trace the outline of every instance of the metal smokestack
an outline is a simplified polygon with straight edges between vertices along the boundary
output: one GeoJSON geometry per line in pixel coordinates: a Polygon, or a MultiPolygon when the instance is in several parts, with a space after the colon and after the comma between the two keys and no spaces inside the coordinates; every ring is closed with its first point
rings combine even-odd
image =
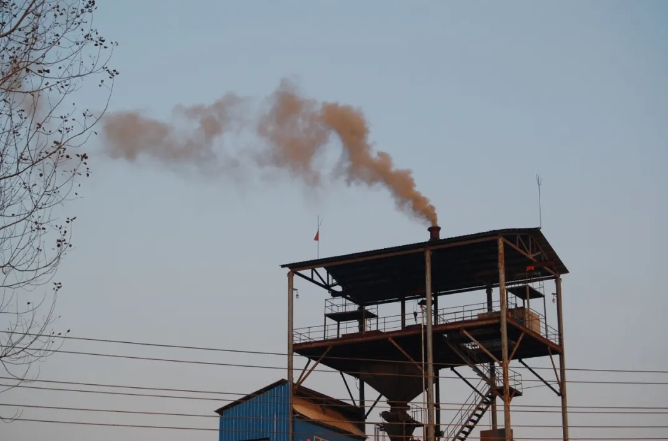
{"type": "Polygon", "coordinates": [[[432,226],[428,228],[428,230],[430,234],[430,241],[439,240],[440,238],[440,233],[441,227],[437,226],[432,226]]]}

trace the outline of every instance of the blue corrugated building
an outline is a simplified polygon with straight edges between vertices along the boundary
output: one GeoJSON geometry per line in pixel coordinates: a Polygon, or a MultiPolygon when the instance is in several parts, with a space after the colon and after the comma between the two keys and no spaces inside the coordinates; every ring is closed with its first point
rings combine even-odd
{"type": "MultiPolygon", "coordinates": [[[[289,441],[289,417],[290,385],[284,378],[215,411],[220,415],[219,434],[219,441],[289,441]]],[[[293,396],[293,441],[360,441],[366,439],[362,425],[363,417],[361,409],[348,403],[327,396],[299,385],[295,390],[293,396]]]]}

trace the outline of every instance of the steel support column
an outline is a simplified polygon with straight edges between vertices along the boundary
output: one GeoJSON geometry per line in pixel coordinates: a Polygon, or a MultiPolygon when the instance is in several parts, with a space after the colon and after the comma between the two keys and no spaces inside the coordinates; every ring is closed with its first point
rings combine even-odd
{"type": "Polygon", "coordinates": [[[434,420],[434,408],[433,385],[434,377],[433,354],[433,335],[432,324],[433,320],[432,297],[431,250],[427,248],[425,251],[425,287],[426,307],[427,311],[426,315],[427,327],[426,331],[427,335],[427,411],[428,415],[427,436],[427,441],[435,441],[434,420]]]}
{"type": "Polygon", "coordinates": [[[507,328],[507,297],[505,282],[505,265],[504,242],[503,238],[498,237],[498,259],[499,281],[501,324],[502,365],[503,379],[503,394],[505,441],[512,441],[511,432],[510,398],[509,383],[508,337],[507,328]]]}
{"type": "MultiPolygon", "coordinates": [[[[365,382],[364,381],[360,379],[359,382],[359,405],[362,411],[362,414],[365,415],[365,386],[365,382]]],[[[366,416],[365,416],[362,428],[363,432],[366,433],[366,416]]]]}
{"type": "Polygon", "coordinates": [[[561,347],[561,352],[559,358],[561,403],[562,411],[562,419],[563,441],[569,441],[569,435],[568,412],[566,386],[566,368],[564,343],[563,328],[563,316],[561,278],[557,277],[555,280],[556,286],[557,307],[558,323],[558,333],[559,343],[561,347]]]}
{"type": "Polygon", "coordinates": [[[406,328],[406,303],[405,298],[401,297],[401,328],[402,330],[406,328]]]}
{"type": "MultiPolygon", "coordinates": [[[[439,376],[440,369],[435,369],[434,374],[435,402],[435,438],[440,438],[441,427],[441,423],[440,386],[440,374],[439,376]]],[[[433,324],[438,326],[439,322],[438,311],[439,310],[438,301],[438,296],[434,296],[434,316],[433,324]]]]}
{"type": "MultiPolygon", "coordinates": [[[[497,402],[496,395],[492,395],[491,411],[492,429],[497,431],[498,427],[498,421],[497,402]]],[[[486,288],[487,302],[487,311],[492,313],[493,309],[493,299],[492,295],[493,291],[491,287],[486,288]]],[[[495,378],[496,374],[495,363],[493,361],[489,363],[489,376],[494,385],[496,382],[495,378]]]]}
{"type": "Polygon", "coordinates": [[[294,272],[290,271],[288,274],[288,314],[288,360],[287,373],[289,385],[289,401],[288,424],[288,441],[293,441],[293,414],[294,362],[294,353],[293,346],[294,338],[293,310],[294,288],[294,272]]]}

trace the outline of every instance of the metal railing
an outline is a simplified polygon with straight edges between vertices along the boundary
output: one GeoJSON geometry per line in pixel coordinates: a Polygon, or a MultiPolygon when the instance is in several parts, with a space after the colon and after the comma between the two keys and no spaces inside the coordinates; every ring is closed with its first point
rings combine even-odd
{"type": "Polygon", "coordinates": [[[422,405],[410,404],[409,406],[410,412],[410,416],[416,421],[422,423],[422,427],[424,428],[426,421],[425,414],[427,413],[425,408],[426,404],[422,405]]]}
{"type": "MultiPolygon", "coordinates": [[[[426,420],[424,416],[426,413],[425,404],[417,405],[418,404],[409,403],[408,413],[412,419],[420,423],[423,430],[426,424],[426,420]]],[[[383,423],[374,425],[374,437],[376,441],[386,441],[389,437],[383,428],[383,423]]],[[[413,441],[426,438],[426,436],[417,436],[413,435],[404,441],[413,441]]]]}
{"type": "MultiPolygon", "coordinates": [[[[443,438],[446,440],[453,440],[461,429],[469,420],[475,411],[482,402],[483,398],[477,391],[473,391],[469,396],[445,430],[443,438]]],[[[480,390],[482,388],[481,394],[485,396],[489,393],[490,388],[488,383],[484,380],[480,380],[480,382],[476,385],[476,389],[480,390]]]]}
{"type": "Polygon", "coordinates": [[[374,435],[375,441],[386,441],[386,435],[384,431],[382,429],[380,424],[375,424],[374,427],[374,435]]]}
{"type": "MultiPolygon", "coordinates": [[[[480,347],[474,342],[467,342],[462,344],[448,343],[463,360],[475,371],[478,376],[487,378],[493,382],[491,384],[483,378],[483,381],[490,386],[499,387],[503,387],[503,371],[501,367],[495,365],[492,379],[487,360],[481,360],[474,351],[480,347]]],[[[508,369],[508,385],[520,393],[523,393],[523,383],[521,374],[512,369],[508,369]]]]}
{"type": "MultiPolygon", "coordinates": [[[[325,314],[348,312],[356,311],[362,307],[356,304],[351,302],[344,298],[331,298],[329,299],[325,299],[325,314]]],[[[378,305],[370,305],[365,307],[366,310],[373,313],[373,314],[378,315],[378,305]]]]}
{"type": "MultiPolygon", "coordinates": [[[[487,364],[479,359],[472,350],[477,349],[477,345],[473,343],[468,343],[460,345],[466,348],[464,351],[458,350],[468,363],[481,378],[474,390],[464,403],[448,426],[443,438],[446,440],[454,440],[463,428],[472,418],[473,414],[488,396],[492,387],[501,389],[504,385],[503,378],[503,369],[495,365],[492,376],[487,364]]],[[[511,369],[508,369],[508,385],[520,393],[523,393],[523,383],[521,374],[511,369]]]]}
{"type": "MultiPolygon", "coordinates": [[[[363,331],[359,327],[359,323],[355,321],[335,323],[298,328],[294,330],[294,343],[301,343],[341,338],[348,334],[373,331],[388,332],[402,330],[402,314],[395,314],[382,317],[366,318],[363,331]]],[[[558,343],[558,333],[556,329],[548,325],[544,315],[532,309],[524,309],[518,306],[516,301],[509,299],[508,304],[509,319],[521,324],[553,342],[558,343]]],[[[500,302],[496,301],[492,303],[492,311],[488,311],[487,302],[437,309],[438,324],[459,322],[483,318],[488,314],[498,314],[500,310],[500,302]]],[[[325,313],[351,311],[359,307],[351,303],[345,304],[336,304],[332,302],[328,302],[325,309],[325,313]]],[[[411,312],[404,315],[403,322],[407,326],[422,326],[422,312],[411,312]]],[[[377,306],[372,312],[377,315],[377,306]]]]}
{"type": "MultiPolygon", "coordinates": [[[[293,330],[294,338],[294,343],[302,343],[316,341],[320,341],[340,338],[346,335],[356,333],[360,333],[359,322],[343,322],[341,323],[329,323],[325,325],[314,326],[299,328],[293,330]]],[[[367,319],[364,332],[378,330],[378,320],[374,318],[372,319],[367,319]]]]}
{"type": "MultiPolygon", "coordinates": [[[[514,370],[509,368],[509,378],[508,383],[510,387],[511,387],[520,393],[523,393],[523,382],[522,377],[520,373],[514,370]]],[[[494,383],[496,387],[503,387],[503,370],[499,367],[495,367],[495,372],[494,383]]]]}
{"type": "MultiPolygon", "coordinates": [[[[438,319],[439,323],[447,323],[464,321],[469,320],[476,320],[485,314],[496,312],[499,313],[501,305],[500,301],[494,301],[492,304],[492,311],[488,311],[488,306],[487,302],[466,305],[439,309],[438,314],[438,319]]],[[[517,302],[509,300],[508,305],[509,308],[513,308],[517,307],[517,302]]]]}

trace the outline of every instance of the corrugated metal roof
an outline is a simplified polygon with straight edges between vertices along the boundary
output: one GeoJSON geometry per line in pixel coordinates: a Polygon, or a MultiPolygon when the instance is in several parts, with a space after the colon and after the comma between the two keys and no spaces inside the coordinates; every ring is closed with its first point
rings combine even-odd
{"type": "Polygon", "coordinates": [[[366,437],[365,433],[349,421],[348,418],[335,410],[328,407],[325,414],[325,407],[301,397],[293,397],[293,407],[294,411],[307,418],[315,422],[338,429],[356,436],[362,437],[366,437]]]}
{"type": "Polygon", "coordinates": [[[290,408],[288,402],[289,391],[290,385],[286,382],[282,384],[274,383],[273,387],[267,387],[264,393],[255,396],[251,399],[247,399],[225,410],[219,419],[219,441],[230,441],[268,439],[275,441],[295,441],[288,438],[290,408]]]}
{"type": "Polygon", "coordinates": [[[227,410],[251,399],[258,396],[262,395],[270,390],[289,382],[285,379],[281,379],[262,388],[243,397],[231,402],[224,406],[216,410],[216,414],[217,413],[222,416],[223,412],[227,410]]]}
{"type": "MultiPolygon", "coordinates": [[[[330,288],[333,296],[344,296],[359,304],[370,304],[397,301],[401,298],[424,297],[424,279],[425,265],[423,252],[427,247],[432,248],[432,287],[436,293],[445,294],[485,288],[499,282],[497,264],[498,248],[495,239],[502,236],[512,243],[519,236],[531,239],[540,246],[541,254],[538,260],[551,261],[549,268],[558,274],[567,274],[568,270],[539,228],[514,228],[491,231],[345,255],[281,265],[294,271],[323,268],[336,280],[338,286],[330,288]]],[[[511,246],[505,246],[506,283],[518,282],[527,279],[526,267],[534,262],[511,246]]],[[[552,275],[546,268],[536,268],[531,278],[548,277],[552,275]]],[[[307,279],[306,274],[299,274],[307,279]]]]}
{"type": "MultiPolygon", "coordinates": [[[[300,386],[295,391],[293,397],[293,408],[295,412],[312,421],[344,432],[354,436],[365,437],[363,431],[355,425],[355,421],[363,422],[363,411],[355,406],[340,400],[333,398],[311,389],[300,386]]],[[[256,398],[260,399],[272,390],[288,384],[287,379],[281,379],[222,407],[216,410],[219,415],[232,418],[236,417],[230,414],[235,408],[256,398]]],[[[276,400],[271,401],[265,404],[276,406],[282,404],[276,400]]],[[[287,402],[286,398],[283,403],[287,402]]]]}

